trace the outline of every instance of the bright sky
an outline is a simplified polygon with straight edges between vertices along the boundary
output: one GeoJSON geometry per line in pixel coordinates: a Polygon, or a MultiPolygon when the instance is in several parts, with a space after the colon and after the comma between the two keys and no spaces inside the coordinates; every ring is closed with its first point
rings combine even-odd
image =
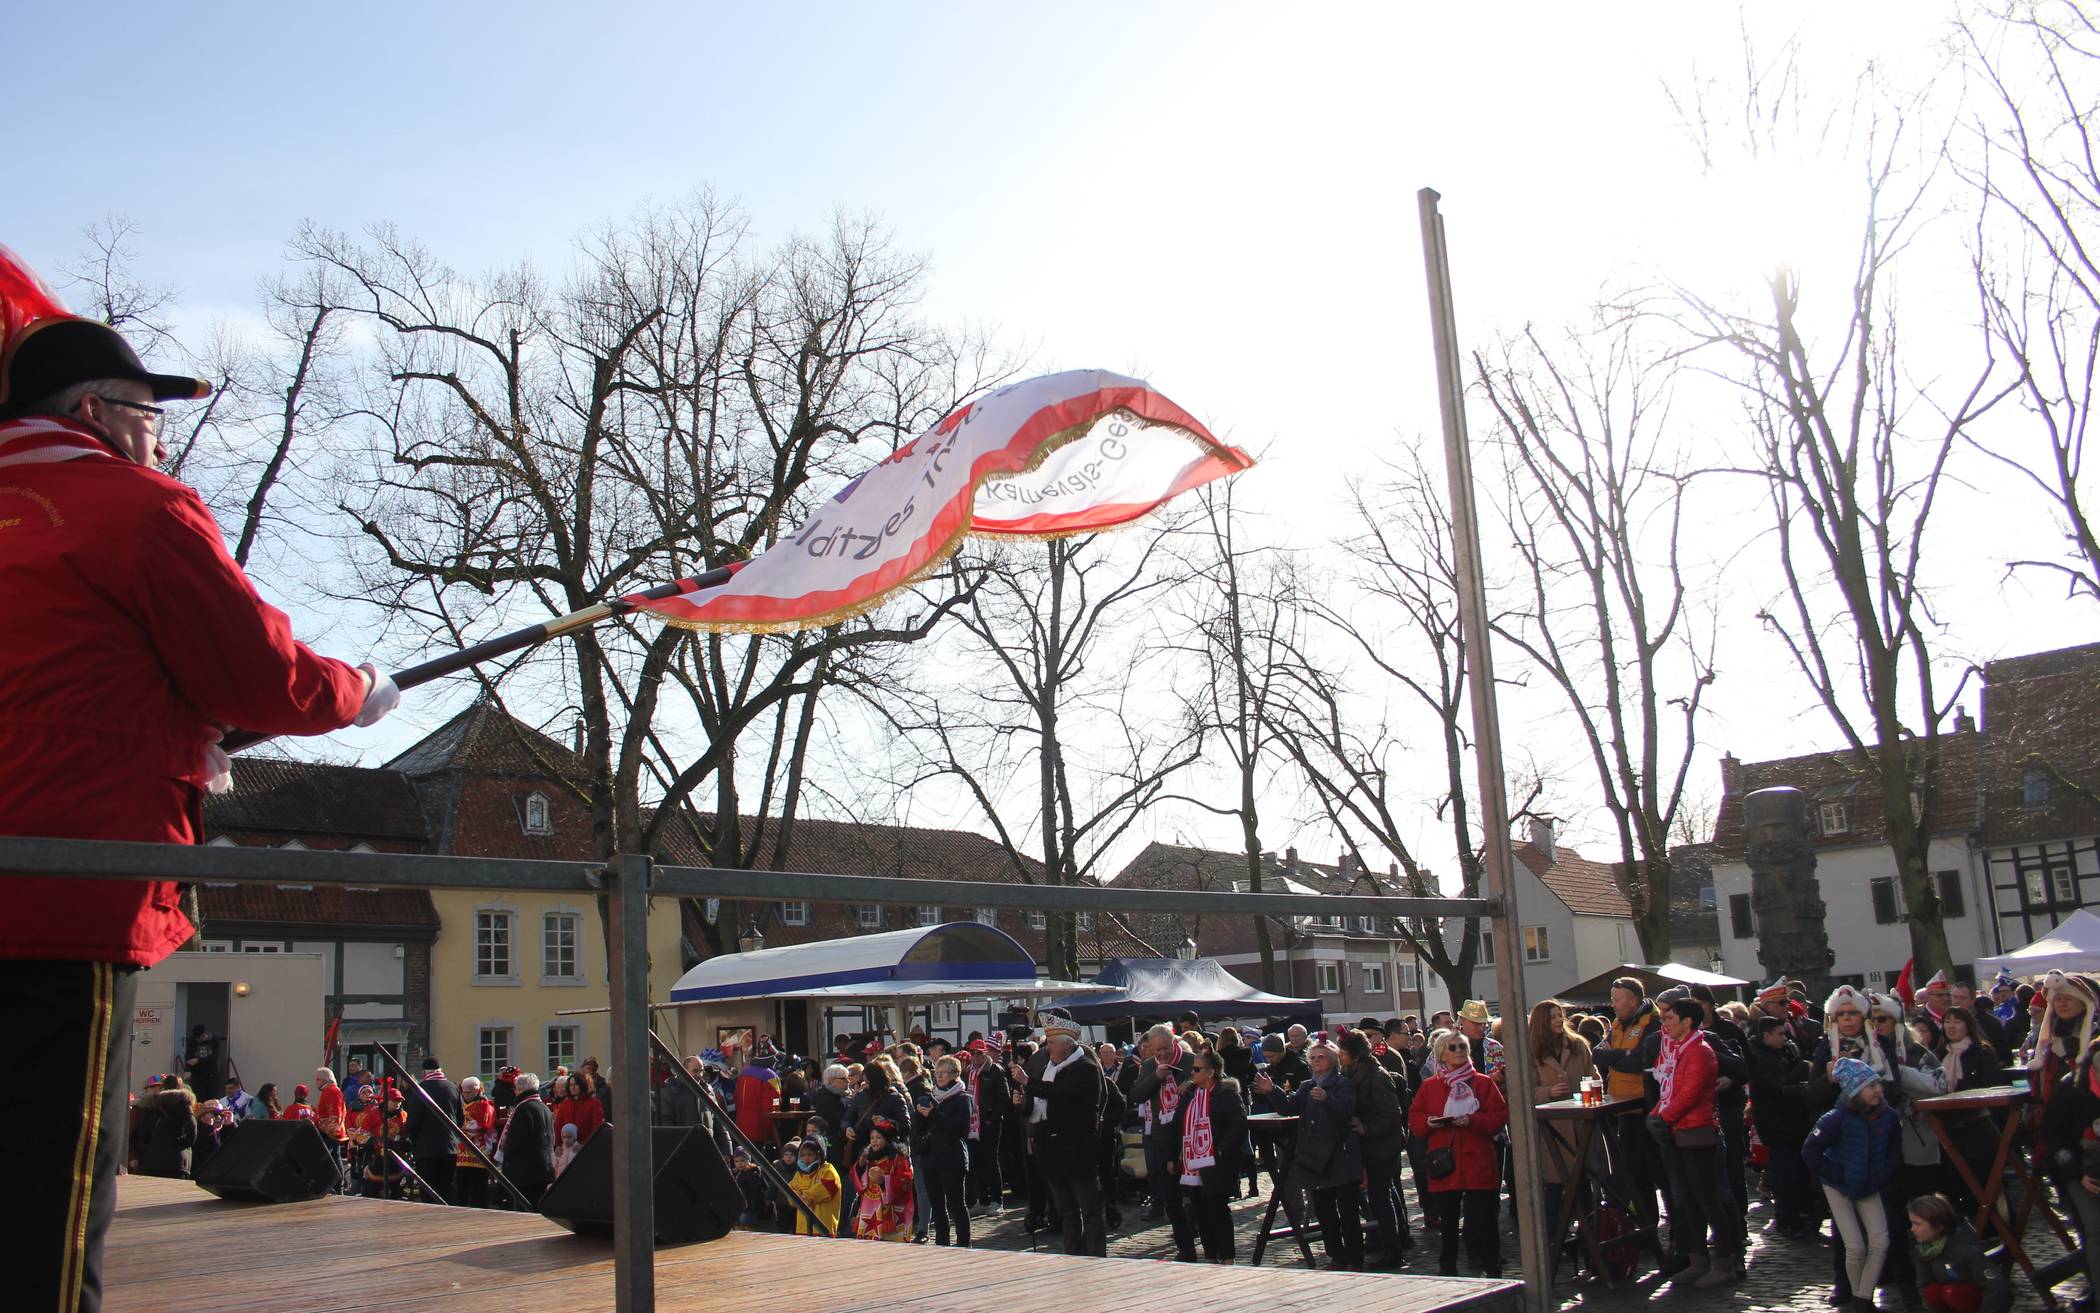
{"type": "MultiPolygon", "coordinates": [[[[928,312],[993,325],[1043,369],[1096,365],[1142,374],[1233,441],[1268,454],[1241,499],[1303,541],[1319,539],[1340,472],[1362,468],[1399,434],[1436,432],[1414,191],[1443,191],[1465,343],[1577,316],[1598,288],[1658,262],[1690,281],[1739,279],[1790,245],[1849,238],[1849,209],[1819,215],[1812,187],[1775,210],[1748,188],[1702,184],[1662,84],[1738,68],[1742,21],[1767,50],[1801,32],[1813,87],[1838,89],[1871,57],[1902,77],[1930,66],[1945,31],[1921,4],[1588,6],[1261,5],[835,6],[373,3],[350,9],[272,4],[197,6],[133,39],[115,6],[30,6],[10,15],[11,75],[10,189],[0,239],[49,272],[78,253],[82,226],[114,212],[137,224],[140,275],[180,287],[185,325],[253,314],[254,291],[302,220],[349,231],[390,220],[467,272],[528,260],[561,271],[575,234],[706,183],[744,203],[766,235],[821,228],[834,208],[876,213],[933,262],[928,312]]],[[[1981,532],[1944,563],[1949,648],[1977,658],[2093,640],[2100,625],[2041,584],[2002,583],[1996,524],[2038,517],[2004,507],[1989,480],[1960,509],[1981,532]]],[[[1836,738],[1746,616],[1770,591],[1755,579],[1741,586],[1695,782],[1712,792],[1721,748],[1748,759],[1806,751],[1836,738]]],[[[1725,555],[1758,526],[1748,488],[1740,519],[1717,514],[1707,549],[1725,555]]],[[[1234,844],[1232,826],[1175,814],[1159,830],[1234,844]]],[[[1522,713],[1505,723],[1513,741],[1548,735],[1522,713]]],[[[434,722],[411,706],[390,744],[434,722]]]]}

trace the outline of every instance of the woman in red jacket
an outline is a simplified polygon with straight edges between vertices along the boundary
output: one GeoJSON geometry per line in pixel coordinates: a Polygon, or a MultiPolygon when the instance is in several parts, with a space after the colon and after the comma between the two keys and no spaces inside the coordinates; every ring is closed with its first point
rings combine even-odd
{"type": "Polygon", "coordinates": [[[603,1107],[592,1088],[588,1076],[579,1073],[570,1075],[568,1082],[568,1098],[563,1102],[561,1115],[567,1124],[574,1124],[578,1129],[577,1140],[579,1147],[588,1143],[594,1132],[606,1122],[603,1107]]]}
{"type": "Polygon", "coordinates": [[[1473,1069],[1467,1036],[1455,1031],[1438,1031],[1430,1048],[1439,1068],[1415,1094],[1409,1114],[1413,1134],[1426,1138],[1430,1196],[1437,1207],[1442,1245],[1439,1267],[1441,1275],[1456,1275],[1462,1213],[1467,1254],[1485,1276],[1502,1274],[1496,1211],[1501,1174],[1495,1138],[1507,1122],[1507,1103],[1495,1082],[1473,1069]]]}

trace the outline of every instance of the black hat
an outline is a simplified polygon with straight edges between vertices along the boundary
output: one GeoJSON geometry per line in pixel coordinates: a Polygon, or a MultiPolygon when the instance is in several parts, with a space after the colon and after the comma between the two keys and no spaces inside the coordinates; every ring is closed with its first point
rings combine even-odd
{"type": "Polygon", "coordinates": [[[112,328],[98,321],[68,316],[53,316],[30,323],[9,342],[4,357],[0,357],[0,416],[11,416],[51,395],[76,384],[103,379],[127,379],[147,384],[155,400],[194,399],[209,395],[212,385],[198,378],[150,372],[127,341],[112,328]]]}

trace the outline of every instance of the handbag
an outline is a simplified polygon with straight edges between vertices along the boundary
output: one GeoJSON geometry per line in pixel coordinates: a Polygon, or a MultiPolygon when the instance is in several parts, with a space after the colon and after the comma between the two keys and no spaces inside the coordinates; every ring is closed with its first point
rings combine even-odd
{"type": "Polygon", "coordinates": [[[1722,1141],[1718,1126],[1705,1126],[1671,1130],[1671,1138],[1675,1147],[1682,1149],[1708,1149],[1718,1147],[1722,1141]]]}
{"type": "Polygon", "coordinates": [[[1454,1174],[1456,1169],[1455,1156],[1453,1149],[1447,1145],[1430,1149],[1425,1161],[1425,1168],[1430,1179],[1441,1180],[1454,1174]]]}
{"type": "Polygon", "coordinates": [[[1332,1161],[1338,1145],[1338,1140],[1322,1137],[1300,1136],[1294,1158],[1294,1163],[1315,1174],[1324,1172],[1332,1161]]]}

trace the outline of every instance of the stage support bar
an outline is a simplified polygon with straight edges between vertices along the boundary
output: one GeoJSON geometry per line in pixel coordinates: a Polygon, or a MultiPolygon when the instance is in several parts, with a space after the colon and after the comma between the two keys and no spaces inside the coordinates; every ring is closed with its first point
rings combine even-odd
{"type": "Polygon", "coordinates": [[[609,1132],[615,1135],[613,1161],[615,1308],[618,1313],[648,1313],[655,1308],[652,1123],[648,1011],[649,1001],[648,904],[652,863],[647,855],[622,853],[606,867],[610,956],[610,989],[613,1000],[611,1057],[615,1087],[609,1132]]]}

